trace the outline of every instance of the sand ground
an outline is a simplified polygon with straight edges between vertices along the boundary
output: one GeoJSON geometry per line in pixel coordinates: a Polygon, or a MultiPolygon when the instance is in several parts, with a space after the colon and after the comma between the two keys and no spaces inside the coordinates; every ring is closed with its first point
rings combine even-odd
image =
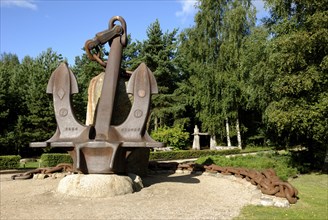
{"type": "Polygon", "coordinates": [[[56,191],[60,178],[56,179],[49,178],[41,180],[30,179],[28,180],[11,180],[11,174],[0,174],[0,186],[1,190],[0,199],[0,219],[115,219],[231,219],[239,215],[241,208],[246,205],[251,203],[252,199],[257,192],[240,181],[228,180],[230,179],[205,175],[185,174],[157,174],[142,178],[143,183],[145,187],[141,191],[129,194],[108,198],[82,198],[70,197],[57,193],[56,191]]]}

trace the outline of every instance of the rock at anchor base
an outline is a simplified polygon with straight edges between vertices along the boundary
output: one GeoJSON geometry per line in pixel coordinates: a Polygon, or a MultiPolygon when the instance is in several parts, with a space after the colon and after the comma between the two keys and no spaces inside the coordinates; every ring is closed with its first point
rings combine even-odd
{"type": "Polygon", "coordinates": [[[133,193],[133,183],[132,179],[128,176],[121,176],[113,174],[112,175],[90,174],[86,175],[82,174],[77,174],[75,175],[71,175],[67,176],[60,181],[57,190],[58,193],[64,194],[68,196],[85,197],[111,197],[119,195],[125,195],[123,194],[133,193]]]}

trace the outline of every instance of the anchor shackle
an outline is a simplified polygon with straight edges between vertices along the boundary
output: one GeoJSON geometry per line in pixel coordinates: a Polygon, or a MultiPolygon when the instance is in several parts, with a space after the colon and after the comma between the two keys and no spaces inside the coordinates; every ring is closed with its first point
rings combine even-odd
{"type": "Polygon", "coordinates": [[[96,48],[100,45],[104,45],[106,43],[110,41],[114,38],[120,35],[123,31],[122,27],[118,25],[110,29],[97,33],[95,37],[91,40],[87,40],[85,45],[86,49],[91,50],[96,48]]]}
{"type": "Polygon", "coordinates": [[[127,43],[127,27],[126,22],[123,17],[119,16],[116,16],[112,17],[109,21],[109,27],[110,31],[115,26],[115,22],[118,21],[120,22],[123,29],[122,31],[121,38],[121,43],[123,47],[126,47],[127,43]]]}
{"type": "Polygon", "coordinates": [[[99,63],[103,66],[106,67],[106,61],[101,60],[101,54],[99,45],[103,45],[108,42],[110,47],[111,46],[113,39],[117,37],[120,37],[120,41],[119,41],[122,47],[126,47],[127,43],[127,26],[125,20],[120,16],[113,16],[109,21],[109,29],[100,32],[96,34],[96,35],[93,39],[85,41],[85,50],[87,55],[89,59],[93,61],[97,61],[99,63]],[[120,24],[121,25],[116,25],[115,22],[119,20],[120,24]],[[93,49],[95,49],[96,53],[92,53],[93,49]]]}

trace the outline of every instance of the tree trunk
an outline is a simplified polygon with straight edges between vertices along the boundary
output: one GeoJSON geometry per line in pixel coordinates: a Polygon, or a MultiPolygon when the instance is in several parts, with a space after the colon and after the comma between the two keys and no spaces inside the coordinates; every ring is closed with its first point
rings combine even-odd
{"type": "Polygon", "coordinates": [[[154,130],[157,131],[158,129],[158,118],[159,117],[155,116],[154,121],[154,130]]]}
{"type": "Polygon", "coordinates": [[[322,169],[323,173],[328,174],[328,147],[326,150],[326,154],[323,167],[322,169]]]}
{"type": "Polygon", "coordinates": [[[227,146],[230,147],[231,147],[230,135],[229,126],[229,122],[227,117],[226,119],[226,127],[227,141],[227,146]]]}
{"type": "Polygon", "coordinates": [[[217,145],[216,138],[216,136],[215,135],[211,135],[210,140],[210,148],[211,150],[215,150],[217,145]]]}
{"type": "Polygon", "coordinates": [[[242,149],[242,143],[240,129],[239,123],[239,119],[237,117],[236,122],[236,128],[237,134],[238,148],[241,149],[242,149]]]}
{"type": "Polygon", "coordinates": [[[195,125],[194,132],[193,136],[194,134],[194,136],[192,149],[195,150],[200,150],[200,141],[199,134],[199,130],[197,126],[198,125],[195,125]]]}

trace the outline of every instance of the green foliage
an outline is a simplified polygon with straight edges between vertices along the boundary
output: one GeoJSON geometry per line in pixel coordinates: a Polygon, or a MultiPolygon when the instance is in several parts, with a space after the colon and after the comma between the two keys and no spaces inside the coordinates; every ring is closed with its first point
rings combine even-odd
{"type": "Polygon", "coordinates": [[[179,75],[174,63],[176,51],[176,39],[177,29],[175,29],[171,32],[167,32],[163,33],[159,22],[157,19],[154,23],[150,24],[147,30],[147,38],[142,44],[139,55],[137,59],[145,63],[154,74],[158,86],[159,94],[152,98],[152,103],[151,126],[153,126],[155,130],[159,127],[164,125],[169,126],[173,125],[172,116],[176,110],[172,105],[173,93],[176,88],[179,81],[179,75]]]}
{"type": "Polygon", "coordinates": [[[290,167],[291,161],[290,155],[281,155],[269,153],[264,153],[262,154],[254,155],[240,156],[230,157],[230,158],[219,156],[202,157],[197,160],[196,163],[201,164],[209,164],[213,163],[220,166],[226,167],[230,166],[235,167],[251,168],[252,169],[261,170],[273,168],[281,179],[285,181],[290,177],[295,176],[299,171],[295,168],[290,167]]]}
{"type": "Polygon", "coordinates": [[[28,148],[28,143],[34,141],[40,141],[48,139],[56,129],[56,125],[52,101],[46,93],[46,88],[50,75],[57,67],[62,60],[62,56],[49,49],[40,54],[37,58],[33,59],[27,56],[19,64],[17,57],[10,55],[3,54],[0,64],[0,77],[10,75],[2,80],[7,86],[4,103],[5,107],[1,112],[0,115],[6,114],[6,123],[1,123],[6,125],[0,130],[1,134],[1,154],[15,153],[25,156],[34,151],[28,148]]]}
{"type": "Polygon", "coordinates": [[[165,127],[158,128],[158,130],[152,132],[151,135],[154,139],[160,142],[162,142],[172,147],[177,150],[177,149],[181,149],[186,148],[188,143],[189,137],[189,133],[184,131],[182,127],[178,125],[171,128],[165,126],[165,127]]]}
{"type": "Polygon", "coordinates": [[[68,154],[54,153],[52,154],[42,154],[40,160],[43,167],[53,167],[59,164],[60,163],[73,163],[73,161],[70,155],[68,154]]]}
{"type": "Polygon", "coordinates": [[[5,54],[1,54],[0,61],[0,125],[0,155],[17,154],[18,146],[14,142],[13,138],[10,134],[15,128],[19,115],[25,113],[24,109],[23,98],[25,95],[22,88],[26,83],[23,78],[19,75],[20,71],[19,66],[20,64],[18,58],[15,54],[5,54]],[[17,83],[16,78],[21,83],[19,87],[16,83],[17,83]]]}
{"type": "Polygon", "coordinates": [[[244,91],[243,72],[239,69],[240,65],[241,48],[244,38],[250,34],[250,28],[255,25],[255,13],[254,8],[249,0],[237,1],[218,1],[200,0],[198,6],[198,12],[195,17],[195,26],[184,31],[179,39],[181,43],[178,52],[178,65],[183,75],[186,80],[182,82],[184,93],[189,96],[182,100],[185,106],[190,106],[195,110],[196,123],[205,131],[217,136],[222,141],[226,134],[225,129],[225,120],[229,119],[234,122],[239,119],[239,112],[245,102],[244,91]]]}
{"type": "Polygon", "coordinates": [[[104,72],[104,68],[98,63],[89,59],[85,53],[81,56],[75,58],[75,64],[72,69],[72,71],[75,75],[77,79],[79,89],[79,93],[74,95],[73,98],[73,104],[74,112],[76,115],[77,119],[83,123],[85,123],[86,117],[88,97],[88,87],[92,78],[96,76],[102,72],[104,72]]]}
{"type": "Polygon", "coordinates": [[[293,219],[297,220],[302,219],[306,220],[309,219],[327,219],[328,214],[327,205],[327,192],[328,187],[327,183],[328,175],[322,175],[315,173],[312,174],[302,175],[295,179],[291,179],[289,182],[299,191],[299,199],[297,203],[288,208],[271,207],[257,206],[250,205],[243,208],[240,215],[235,219],[243,219],[247,220],[256,219],[260,220],[265,219],[293,219]]]}
{"type": "Polygon", "coordinates": [[[20,159],[22,158],[18,155],[7,155],[5,156],[0,156],[0,169],[12,169],[19,168],[20,164],[20,159]]]}
{"type": "Polygon", "coordinates": [[[267,1],[273,16],[266,22],[272,31],[273,38],[269,41],[268,48],[269,55],[267,64],[270,71],[274,78],[271,83],[271,88],[272,100],[267,107],[264,113],[266,122],[272,137],[281,145],[285,147],[299,145],[305,146],[312,156],[312,164],[316,163],[315,158],[327,150],[328,118],[327,98],[328,82],[327,66],[328,36],[328,20],[327,5],[321,1],[315,2],[309,0],[299,1],[289,1],[287,5],[283,0],[267,1]]]}
{"type": "Polygon", "coordinates": [[[271,151],[275,148],[274,147],[262,146],[246,146],[246,148],[242,149],[242,151],[240,152],[245,153],[257,152],[266,151],[271,151]]]}
{"type": "MultiPolygon", "coordinates": [[[[130,35],[128,47],[123,51],[122,68],[133,71],[141,62],[145,62],[154,73],[157,80],[160,94],[152,97],[152,110],[147,127],[148,131],[166,126],[181,126],[191,133],[195,124],[203,131],[216,136],[220,143],[226,139],[225,121],[230,121],[230,129],[239,121],[245,145],[263,145],[268,144],[283,148],[301,145],[307,149],[306,157],[299,153],[293,155],[300,166],[304,166],[305,170],[314,169],[322,166],[323,156],[327,153],[328,131],[328,12],[326,1],[301,0],[265,0],[270,14],[261,25],[255,26],[255,10],[251,0],[212,1],[208,0],[200,0],[197,5],[198,9],[194,26],[181,31],[180,35],[175,28],[172,32],[163,32],[158,19],[147,28],[147,39],[142,42],[137,41],[133,42],[130,35]]],[[[44,92],[50,75],[64,58],[49,48],[34,59],[26,55],[21,62],[15,54],[0,54],[0,155],[17,154],[26,156],[33,151],[28,146],[29,142],[46,140],[54,133],[56,126],[51,97],[44,92]]],[[[78,119],[83,122],[86,114],[87,90],[91,78],[99,74],[104,69],[98,63],[89,61],[85,54],[77,58],[72,70],[77,76],[80,93],[73,96],[73,105],[78,119]]],[[[176,148],[183,148],[185,143],[177,141],[180,137],[174,134],[171,138],[176,148]]],[[[232,128],[231,137],[234,143],[235,133],[232,128]]],[[[107,54],[103,47],[102,54],[107,54]]]]}
{"type": "Polygon", "coordinates": [[[221,151],[213,150],[187,150],[173,151],[153,152],[150,153],[150,160],[171,160],[184,159],[197,158],[205,156],[216,155],[223,155],[236,154],[240,153],[240,149],[230,149],[226,150],[219,150],[221,151]]]}

